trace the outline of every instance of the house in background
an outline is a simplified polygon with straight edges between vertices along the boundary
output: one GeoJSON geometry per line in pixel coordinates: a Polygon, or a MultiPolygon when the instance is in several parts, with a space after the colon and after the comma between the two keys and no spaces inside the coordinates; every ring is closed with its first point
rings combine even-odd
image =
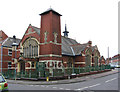
{"type": "MultiPolygon", "coordinates": [[[[109,58],[109,64],[113,67],[120,67],[120,54],[118,54],[116,55],[111,58],[109,58]]],[[[108,60],[108,59],[107,58],[107,60],[108,60]]]]}
{"type": "Polygon", "coordinates": [[[101,56],[99,60],[100,65],[103,65],[101,64],[105,65],[106,64],[106,60],[105,60],[104,56],[101,56]]]}
{"type": "MultiPolygon", "coordinates": [[[[2,71],[7,71],[9,69],[14,69],[14,64],[12,63],[13,59],[12,58],[12,54],[13,50],[12,49],[12,45],[14,41],[15,40],[11,37],[8,37],[1,29],[0,34],[0,68],[2,65],[2,71]]],[[[16,41],[19,45],[20,40],[21,39],[16,39],[16,41]]],[[[1,72],[1,67],[0,70],[1,72]]]]}

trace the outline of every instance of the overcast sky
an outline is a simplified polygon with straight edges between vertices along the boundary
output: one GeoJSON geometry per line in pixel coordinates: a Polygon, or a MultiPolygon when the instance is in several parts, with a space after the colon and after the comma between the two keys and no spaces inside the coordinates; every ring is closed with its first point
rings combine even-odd
{"type": "Polygon", "coordinates": [[[0,0],[0,30],[2,30],[10,37],[12,37],[14,35],[21,39],[30,23],[31,24],[34,26],[39,27],[40,27],[40,18],[39,14],[50,8],[50,6],[56,11],[63,15],[61,18],[61,32],[63,32],[65,28],[65,22],[67,25],[67,29],[69,32],[69,37],[75,39],[80,43],[85,43],[91,40],[93,45],[97,45],[99,50],[102,56],[103,55],[106,59],[108,56],[108,46],[109,48],[109,56],[111,57],[117,54],[118,52],[118,1],[120,0],[0,0]]]}

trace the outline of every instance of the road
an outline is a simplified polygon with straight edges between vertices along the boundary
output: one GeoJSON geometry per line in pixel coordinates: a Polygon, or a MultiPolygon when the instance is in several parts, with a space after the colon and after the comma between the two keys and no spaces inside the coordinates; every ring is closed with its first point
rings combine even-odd
{"type": "Polygon", "coordinates": [[[77,83],[65,84],[49,85],[31,85],[15,84],[9,84],[9,90],[67,90],[71,91],[70,90],[74,91],[89,90],[118,90],[118,73],[114,74],[107,76],[95,79],[91,79],[87,81],[77,83]]]}

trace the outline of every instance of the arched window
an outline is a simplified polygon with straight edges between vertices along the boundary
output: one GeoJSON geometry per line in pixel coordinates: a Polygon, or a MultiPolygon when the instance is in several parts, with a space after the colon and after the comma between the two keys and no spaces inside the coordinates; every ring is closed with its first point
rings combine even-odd
{"type": "Polygon", "coordinates": [[[26,58],[33,58],[37,56],[38,56],[38,44],[36,40],[32,38],[30,38],[26,40],[23,45],[23,56],[26,58]]]}
{"type": "Polygon", "coordinates": [[[95,50],[94,53],[94,66],[98,66],[99,64],[99,60],[100,54],[98,50],[95,50]]]}
{"type": "Polygon", "coordinates": [[[96,57],[98,56],[94,57],[95,66],[98,66],[98,57],[96,57]]]}
{"type": "Polygon", "coordinates": [[[92,53],[91,49],[88,48],[85,52],[86,56],[85,57],[85,65],[87,66],[91,66],[91,57],[92,53]]]}
{"type": "Polygon", "coordinates": [[[90,66],[91,64],[91,59],[90,55],[86,55],[85,60],[85,64],[86,66],[90,66]]]}

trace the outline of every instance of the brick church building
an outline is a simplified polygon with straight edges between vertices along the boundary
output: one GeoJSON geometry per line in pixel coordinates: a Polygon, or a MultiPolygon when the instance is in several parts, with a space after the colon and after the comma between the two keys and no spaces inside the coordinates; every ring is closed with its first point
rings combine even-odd
{"type": "MultiPolygon", "coordinates": [[[[61,21],[60,17],[63,16],[51,8],[48,9],[48,10],[40,14],[41,18],[41,24],[40,28],[38,28],[30,24],[27,29],[21,40],[16,38],[15,36],[12,38],[8,37],[2,30],[2,35],[0,35],[0,48],[1,48],[0,52],[1,57],[0,59],[2,63],[2,69],[7,70],[9,66],[11,70],[12,69],[15,69],[15,65],[17,68],[17,72],[29,70],[34,70],[41,66],[39,65],[44,65],[47,70],[48,68],[49,72],[51,72],[55,69],[60,69],[70,67],[75,67],[94,66],[99,66],[100,64],[104,64],[106,63],[101,63],[100,57],[101,59],[100,53],[96,45],[94,46],[92,46],[92,41],[88,41],[87,43],[81,44],[77,42],[77,41],[73,39],[68,37],[69,31],[68,33],[67,28],[65,24],[65,31],[63,32],[64,36],[61,35],[61,21]],[[18,44],[17,49],[16,47],[14,44],[14,43],[18,44]],[[7,55],[4,54],[6,53],[7,55]]],[[[104,59],[102,59],[102,62],[104,62],[104,59]]]]}

